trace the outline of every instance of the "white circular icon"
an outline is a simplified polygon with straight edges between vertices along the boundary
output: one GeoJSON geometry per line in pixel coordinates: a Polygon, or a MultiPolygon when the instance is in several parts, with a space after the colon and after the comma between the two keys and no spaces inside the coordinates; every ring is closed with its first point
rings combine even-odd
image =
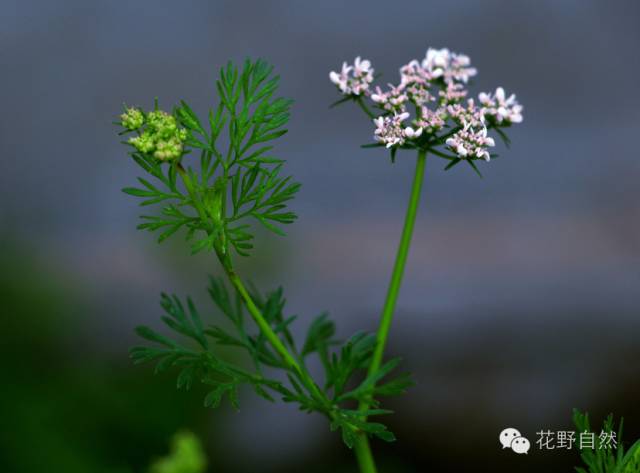
{"type": "Polygon", "coordinates": [[[524,437],[516,437],[511,443],[511,447],[514,452],[518,454],[527,454],[530,448],[530,444],[529,440],[524,437]]]}

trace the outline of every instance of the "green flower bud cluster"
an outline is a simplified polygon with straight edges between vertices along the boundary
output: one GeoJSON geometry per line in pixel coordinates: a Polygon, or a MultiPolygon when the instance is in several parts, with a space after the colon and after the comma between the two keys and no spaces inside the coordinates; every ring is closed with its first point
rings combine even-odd
{"type": "Polygon", "coordinates": [[[187,130],[179,127],[176,118],[167,112],[160,110],[155,110],[145,114],[138,109],[130,108],[121,116],[123,126],[130,130],[139,130],[139,135],[128,139],[129,144],[133,145],[140,153],[151,154],[158,160],[167,161],[178,159],[183,153],[183,146],[187,136],[187,130]]]}
{"type": "Polygon", "coordinates": [[[128,108],[121,116],[121,123],[123,127],[133,131],[139,129],[143,125],[144,121],[144,115],[142,111],[136,108],[128,108]]]}

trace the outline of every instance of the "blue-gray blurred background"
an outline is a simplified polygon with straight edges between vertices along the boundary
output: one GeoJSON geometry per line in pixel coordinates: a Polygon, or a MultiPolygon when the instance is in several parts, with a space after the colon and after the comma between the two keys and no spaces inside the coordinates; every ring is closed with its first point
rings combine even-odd
{"type": "Polygon", "coordinates": [[[284,284],[290,312],[300,314],[303,326],[322,309],[332,312],[344,337],[359,329],[374,330],[390,273],[410,184],[415,157],[401,153],[393,166],[384,151],[359,148],[372,138],[372,124],[354,107],[327,108],[338,97],[327,73],[359,54],[371,60],[382,81],[396,81],[398,67],[435,46],[466,53],[479,70],[472,92],[489,91],[501,84],[525,106],[525,123],[511,130],[512,149],[499,148],[502,158],[483,166],[484,180],[462,165],[444,173],[442,160],[429,160],[424,194],[388,354],[401,355],[419,382],[406,397],[390,404],[397,412],[389,421],[399,440],[394,444],[373,443],[384,471],[570,471],[578,461],[576,451],[541,452],[535,446],[527,457],[501,451],[496,437],[503,427],[517,427],[534,442],[537,430],[570,430],[572,407],[588,409],[598,422],[608,411],[625,418],[629,440],[640,437],[640,214],[639,103],[637,90],[640,67],[640,3],[632,1],[216,1],[3,1],[0,5],[0,359],[0,468],[4,472],[138,472],[166,450],[169,438],[182,427],[196,431],[207,449],[211,472],[352,472],[356,464],[323,419],[243,395],[239,414],[225,406],[214,413],[201,407],[202,391],[176,392],[173,374],[153,377],[150,367],[131,367],[126,351],[135,341],[132,328],[141,323],[158,324],[160,290],[192,295],[211,319],[217,316],[205,292],[207,274],[219,272],[212,257],[192,257],[180,241],[158,246],[150,235],[135,231],[139,208],[120,188],[133,184],[138,171],[128,158],[111,123],[125,103],[149,107],[156,95],[167,109],[182,97],[202,113],[215,99],[216,70],[229,59],[266,57],[282,76],[282,93],[296,100],[290,130],[276,149],[303,187],[293,207],[301,217],[284,239],[262,234],[254,257],[241,271],[264,289],[284,284]]]}

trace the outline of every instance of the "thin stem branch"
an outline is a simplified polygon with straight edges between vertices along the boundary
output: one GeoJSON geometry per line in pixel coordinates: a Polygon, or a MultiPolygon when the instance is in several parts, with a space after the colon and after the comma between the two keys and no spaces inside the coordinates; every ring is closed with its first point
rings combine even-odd
{"type": "Polygon", "coordinates": [[[410,199],[408,206],[403,229],[394,267],[385,302],[377,334],[377,339],[376,346],[369,369],[369,374],[376,373],[381,364],[401,284],[412,237],[421,192],[425,169],[426,157],[426,150],[420,150],[418,154],[410,199]]]}
{"type": "MultiPolygon", "coordinates": [[[[333,409],[333,403],[318,386],[304,366],[300,364],[287,348],[264,317],[261,311],[256,305],[239,277],[230,266],[225,266],[225,270],[229,279],[240,295],[247,309],[258,326],[267,339],[286,364],[294,371],[311,396],[319,403],[325,414],[331,421],[335,421],[338,415],[333,409]]],[[[368,443],[364,446],[358,446],[359,438],[364,437],[366,441],[366,434],[360,432],[358,428],[350,423],[349,428],[357,434],[356,452],[359,460],[364,462],[368,469],[362,470],[365,473],[376,473],[375,467],[368,443]]]]}
{"type": "Polygon", "coordinates": [[[449,155],[438,150],[431,148],[429,150],[430,154],[431,153],[438,156],[448,160],[453,160],[458,159],[458,157],[453,155],[449,155]]]}
{"type": "Polygon", "coordinates": [[[427,145],[430,147],[437,146],[445,142],[447,138],[453,135],[463,128],[460,126],[456,126],[448,132],[443,135],[437,137],[432,141],[430,141],[427,145]]]}
{"type": "Polygon", "coordinates": [[[292,355],[264,317],[261,311],[256,305],[239,277],[231,268],[225,268],[230,281],[242,298],[247,309],[263,334],[283,360],[298,376],[310,393],[318,401],[325,405],[328,401],[327,398],[321,391],[308,373],[298,362],[292,355]]]}
{"type": "Polygon", "coordinates": [[[360,96],[358,96],[355,100],[363,111],[367,114],[369,118],[373,119],[377,117],[372,113],[367,106],[360,96]]]}

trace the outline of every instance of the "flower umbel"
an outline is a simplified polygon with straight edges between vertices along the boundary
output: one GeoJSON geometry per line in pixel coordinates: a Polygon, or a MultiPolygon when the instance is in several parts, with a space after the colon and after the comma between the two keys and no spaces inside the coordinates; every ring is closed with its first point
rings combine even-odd
{"type": "Polygon", "coordinates": [[[422,67],[432,79],[434,79],[442,77],[446,82],[459,81],[467,83],[469,78],[475,76],[477,72],[476,68],[470,67],[470,60],[468,56],[451,52],[445,48],[439,50],[431,48],[429,48],[422,63],[422,67]]]}
{"type": "Polygon", "coordinates": [[[468,123],[463,129],[457,132],[451,137],[446,140],[446,143],[460,158],[465,159],[476,157],[490,162],[490,155],[487,148],[495,146],[495,142],[492,138],[487,136],[487,129],[484,125],[477,131],[468,123]]]}
{"type": "Polygon", "coordinates": [[[405,110],[405,104],[409,98],[404,92],[402,86],[396,87],[389,83],[389,89],[385,92],[382,91],[380,87],[376,87],[376,92],[370,95],[371,100],[379,105],[380,107],[389,112],[403,113],[405,110]]]}
{"type": "Polygon", "coordinates": [[[426,107],[422,107],[419,118],[414,121],[415,125],[428,133],[434,133],[443,128],[447,118],[447,114],[445,109],[441,107],[434,111],[426,107]]]}
{"type": "Polygon", "coordinates": [[[522,112],[523,108],[516,100],[515,94],[511,94],[507,99],[503,87],[498,87],[493,95],[485,93],[479,93],[479,100],[483,107],[483,114],[494,117],[497,123],[500,124],[504,122],[509,123],[520,123],[523,119],[522,112]]]}
{"type": "Polygon", "coordinates": [[[374,134],[374,138],[379,142],[390,148],[395,145],[400,145],[404,144],[407,138],[416,138],[420,136],[422,132],[421,127],[416,130],[410,127],[403,127],[403,121],[409,117],[409,113],[405,112],[391,116],[382,116],[373,120],[376,126],[374,134]]]}
{"type": "Polygon", "coordinates": [[[342,94],[358,96],[368,93],[369,85],[374,81],[374,71],[369,60],[363,60],[357,56],[353,65],[349,65],[344,61],[340,73],[333,71],[329,75],[331,81],[338,87],[342,94]]]}
{"type": "Polygon", "coordinates": [[[462,126],[469,124],[473,126],[477,126],[484,125],[484,116],[481,109],[477,107],[473,99],[469,99],[465,108],[459,102],[452,105],[448,105],[446,108],[447,113],[450,118],[459,125],[462,126]]]}
{"type": "Polygon", "coordinates": [[[489,161],[490,155],[487,149],[496,143],[487,133],[494,129],[502,139],[507,141],[506,135],[500,129],[522,121],[522,107],[516,100],[513,94],[507,97],[503,88],[498,87],[493,94],[481,93],[477,100],[469,98],[468,81],[478,73],[467,55],[453,52],[446,48],[439,49],[429,48],[422,60],[413,59],[400,68],[400,80],[397,84],[389,83],[386,90],[377,85],[373,91],[369,92],[373,79],[373,68],[370,61],[364,61],[357,57],[353,66],[345,62],[340,73],[330,72],[331,80],[347,98],[338,103],[351,99],[356,100],[375,124],[374,138],[378,146],[384,146],[391,149],[392,162],[398,148],[425,151],[450,161],[445,169],[449,169],[462,160],[469,162],[475,171],[479,172],[472,161],[478,159],[489,161]],[[360,95],[368,96],[375,108],[369,109],[360,95]],[[445,150],[439,150],[438,146],[444,146],[456,153],[452,155],[445,150]],[[405,121],[412,126],[404,125],[405,121]]]}
{"type": "Polygon", "coordinates": [[[161,110],[153,110],[145,115],[142,111],[136,108],[129,108],[121,116],[123,127],[131,131],[137,130],[139,135],[129,138],[128,143],[135,147],[140,153],[151,155],[161,161],[168,161],[177,159],[182,156],[184,143],[187,138],[187,133],[186,129],[179,127],[176,119],[173,115],[161,110]]]}

